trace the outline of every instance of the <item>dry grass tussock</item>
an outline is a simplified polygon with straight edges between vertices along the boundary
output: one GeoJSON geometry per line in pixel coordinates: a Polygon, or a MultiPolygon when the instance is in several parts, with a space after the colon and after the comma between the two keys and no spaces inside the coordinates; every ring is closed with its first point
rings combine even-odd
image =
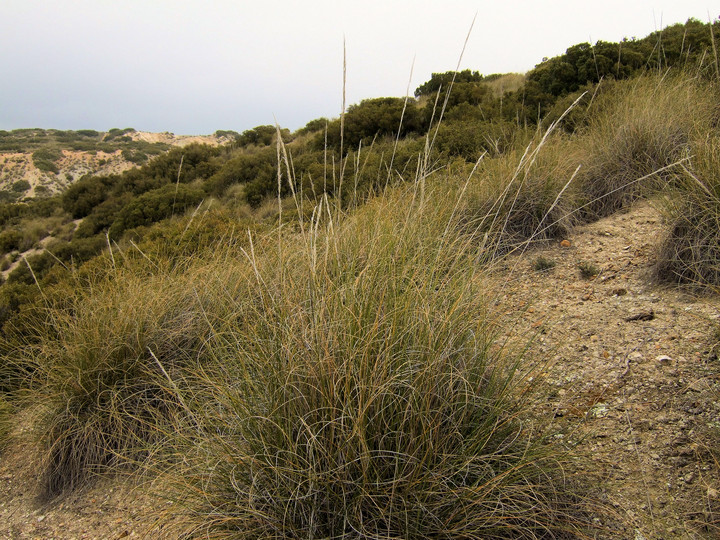
{"type": "Polygon", "coordinates": [[[188,368],[201,358],[208,333],[205,305],[211,302],[215,315],[222,309],[223,297],[208,299],[196,286],[203,278],[200,272],[193,277],[199,281],[189,282],[186,277],[169,270],[154,269],[155,276],[137,268],[133,270],[118,270],[109,280],[99,283],[87,293],[80,292],[67,306],[52,312],[52,330],[39,345],[25,347],[20,363],[34,368],[34,383],[30,398],[33,402],[42,404],[42,413],[36,427],[43,456],[41,479],[44,494],[51,497],[81,486],[96,474],[128,464],[141,458],[174,420],[173,413],[178,406],[178,397],[167,384],[181,368],[188,368]]]}
{"type": "Polygon", "coordinates": [[[13,425],[12,416],[15,408],[6,400],[0,397],[0,451],[2,450],[7,442],[13,425]]]}
{"type": "Polygon", "coordinates": [[[496,97],[501,97],[506,93],[515,91],[521,88],[524,83],[526,78],[524,74],[516,73],[508,73],[485,83],[492,91],[496,97]]]}
{"type": "Polygon", "coordinates": [[[695,288],[716,291],[720,284],[720,138],[717,133],[697,142],[692,147],[692,154],[689,162],[682,167],[677,187],[660,200],[659,207],[668,224],[668,233],[658,248],[657,263],[655,270],[656,278],[662,282],[692,284],[695,288]]]}
{"type": "Polygon", "coordinates": [[[508,538],[573,537],[583,528],[582,510],[561,465],[567,456],[524,411],[525,375],[528,368],[495,344],[477,268],[477,247],[454,230],[455,200],[441,197],[437,187],[427,186],[424,200],[416,186],[372,201],[341,222],[328,215],[329,207],[322,205],[300,234],[288,239],[259,239],[245,254],[253,271],[244,287],[253,294],[236,297],[233,312],[238,323],[214,328],[209,347],[212,360],[185,377],[193,391],[183,396],[189,428],[175,441],[177,454],[157,484],[172,487],[170,497],[178,504],[160,517],[168,536],[231,538],[433,538],[437,537],[508,538]]]}
{"type": "Polygon", "coordinates": [[[712,83],[685,75],[646,75],[622,84],[615,84],[613,91],[600,95],[588,126],[580,138],[579,142],[585,157],[579,179],[585,199],[582,211],[585,220],[593,220],[610,214],[626,207],[636,200],[671,185],[680,173],[680,166],[688,160],[692,142],[712,130],[720,117],[716,91],[712,83]]]}
{"type": "Polygon", "coordinates": [[[527,147],[514,150],[497,158],[483,161],[476,180],[469,190],[468,203],[465,207],[463,218],[465,230],[470,231],[485,243],[484,258],[492,259],[511,253],[526,250],[535,243],[566,236],[578,221],[577,211],[581,198],[577,182],[575,178],[580,157],[571,141],[560,133],[543,134],[539,133],[527,147]]]}

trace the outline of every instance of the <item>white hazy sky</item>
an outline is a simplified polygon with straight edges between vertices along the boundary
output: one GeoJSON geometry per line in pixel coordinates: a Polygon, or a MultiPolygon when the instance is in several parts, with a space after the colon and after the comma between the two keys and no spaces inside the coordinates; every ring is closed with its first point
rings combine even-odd
{"type": "Polygon", "coordinates": [[[145,131],[168,131],[178,134],[208,134],[220,129],[242,131],[258,125],[276,123],[294,130],[313,118],[338,116],[342,105],[343,38],[347,49],[347,104],[372,97],[405,95],[410,81],[410,94],[434,72],[454,70],[473,17],[478,14],[460,66],[489,74],[499,72],[522,72],[580,42],[617,41],[625,37],[642,37],[655,30],[694,17],[706,22],[720,16],[720,0],[361,0],[0,0],[0,130],[28,127],[107,130],[113,127],[131,127],[145,131]]]}

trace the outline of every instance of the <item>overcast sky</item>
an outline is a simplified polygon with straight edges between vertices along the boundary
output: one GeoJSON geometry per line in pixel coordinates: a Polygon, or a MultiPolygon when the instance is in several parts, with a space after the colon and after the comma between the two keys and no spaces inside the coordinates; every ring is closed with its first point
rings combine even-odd
{"type": "Polygon", "coordinates": [[[652,31],[694,17],[706,22],[720,16],[720,0],[389,0],[0,0],[0,130],[29,127],[108,130],[113,127],[131,127],[145,131],[168,131],[178,134],[208,134],[220,129],[241,131],[262,124],[275,124],[295,130],[314,118],[339,116],[342,105],[343,39],[347,50],[347,104],[372,97],[405,95],[409,82],[410,94],[434,72],[454,70],[474,16],[478,14],[460,66],[484,73],[522,72],[580,42],[617,41],[625,37],[643,37],[652,31]]]}

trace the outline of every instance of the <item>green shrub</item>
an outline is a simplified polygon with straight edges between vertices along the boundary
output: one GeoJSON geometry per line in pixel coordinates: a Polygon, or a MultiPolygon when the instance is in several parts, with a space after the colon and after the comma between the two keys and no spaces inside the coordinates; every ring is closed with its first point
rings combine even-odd
{"type": "Polygon", "coordinates": [[[539,256],[534,260],[533,265],[533,270],[537,272],[547,272],[551,270],[555,267],[557,263],[553,260],[549,258],[543,256],[539,256]]]}
{"type": "Polygon", "coordinates": [[[438,150],[452,156],[459,156],[474,163],[483,153],[495,156],[505,152],[513,146],[515,135],[518,130],[517,126],[502,122],[491,123],[480,120],[463,120],[452,122],[444,122],[438,130],[435,143],[438,150]]]}
{"type": "Polygon", "coordinates": [[[104,235],[97,235],[85,238],[75,238],[68,242],[56,241],[48,245],[48,250],[61,261],[69,263],[79,264],[92,258],[100,253],[107,245],[104,235]]]}
{"type": "Polygon", "coordinates": [[[63,157],[63,154],[61,150],[50,148],[45,147],[37,150],[33,152],[32,157],[33,161],[42,160],[51,162],[55,162],[63,157]]]}
{"type": "Polygon", "coordinates": [[[33,163],[40,171],[51,172],[55,174],[59,174],[59,169],[55,162],[62,158],[63,154],[61,150],[54,149],[46,147],[43,147],[33,152],[32,157],[33,163]]]}
{"type": "Polygon", "coordinates": [[[321,117],[310,121],[303,127],[296,131],[295,135],[298,136],[304,135],[309,133],[322,132],[324,138],[324,133],[327,126],[330,121],[326,117],[321,117]]]}
{"type": "Polygon", "coordinates": [[[220,138],[224,138],[223,137],[232,139],[236,139],[241,135],[237,132],[232,130],[216,130],[214,134],[214,136],[220,138]]]}
{"type": "Polygon", "coordinates": [[[19,250],[21,244],[23,239],[23,234],[16,229],[12,228],[12,229],[7,228],[0,233],[0,252],[5,254],[15,250],[19,250]]]}
{"type": "Polygon", "coordinates": [[[130,194],[124,194],[123,196],[111,197],[95,207],[92,213],[83,219],[76,229],[74,236],[77,238],[85,238],[93,236],[108,229],[113,224],[121,210],[134,199],[130,194]]]}
{"type": "Polygon", "coordinates": [[[129,171],[122,176],[118,187],[119,191],[131,191],[136,194],[140,194],[168,183],[189,183],[197,179],[208,179],[218,170],[219,165],[214,159],[219,153],[219,149],[208,145],[194,143],[181,148],[174,148],[166,153],[158,156],[133,173],[129,171]]]}
{"type": "Polygon", "coordinates": [[[62,204],[63,208],[66,212],[70,213],[73,219],[79,219],[88,215],[100,204],[107,198],[111,187],[118,181],[118,177],[114,176],[84,176],[67,188],[62,195],[62,204]]]}
{"type": "Polygon", "coordinates": [[[22,259],[24,259],[9,275],[7,279],[7,283],[13,283],[31,285],[36,286],[36,279],[41,279],[43,275],[53,267],[55,263],[55,259],[51,257],[47,252],[42,253],[33,255],[22,259]]]}
{"type": "Polygon", "coordinates": [[[135,132],[136,130],[133,128],[126,128],[122,129],[116,128],[111,128],[105,135],[103,139],[104,142],[107,142],[119,139],[125,138],[127,140],[133,140],[129,137],[126,137],[126,134],[135,132]]]}
{"type": "MultiPolygon", "coordinates": [[[[350,105],[345,115],[343,143],[345,149],[356,149],[362,143],[367,145],[377,136],[398,136],[404,136],[410,133],[420,131],[422,127],[421,116],[413,98],[408,100],[401,98],[387,97],[362,100],[359,104],[350,105]]],[[[328,124],[327,135],[327,146],[336,150],[340,149],[341,137],[340,120],[335,120],[328,124]]],[[[315,145],[317,149],[323,149],[326,142],[325,133],[321,132],[316,136],[315,145]]]]}
{"type": "Polygon", "coordinates": [[[239,155],[228,160],[222,166],[214,175],[209,178],[205,185],[208,192],[216,196],[221,196],[231,185],[253,183],[264,186],[272,186],[261,190],[258,200],[253,199],[252,204],[257,205],[264,196],[277,190],[277,160],[275,151],[264,150],[257,153],[239,155]]]}
{"type": "Polygon", "coordinates": [[[276,135],[277,128],[272,125],[263,125],[245,131],[236,138],[236,143],[241,146],[250,146],[248,145],[265,146],[270,145],[273,141],[276,135]]]}
{"type": "Polygon", "coordinates": [[[46,172],[50,172],[55,174],[59,174],[59,169],[57,165],[50,161],[42,160],[38,160],[34,162],[35,167],[40,170],[46,172]]]}
{"type": "Polygon", "coordinates": [[[31,184],[26,180],[18,180],[13,183],[11,187],[11,191],[18,193],[24,193],[31,188],[31,184]]]}
{"type": "Polygon", "coordinates": [[[142,164],[148,160],[148,156],[144,153],[140,151],[133,151],[129,149],[123,149],[121,153],[122,157],[126,160],[136,164],[142,164]]]}
{"type": "Polygon", "coordinates": [[[123,232],[129,229],[150,224],[183,213],[189,207],[197,206],[204,199],[204,193],[201,188],[180,184],[174,185],[170,184],[155,190],[150,191],[134,199],[122,208],[109,229],[110,236],[114,239],[119,238],[123,232]]]}

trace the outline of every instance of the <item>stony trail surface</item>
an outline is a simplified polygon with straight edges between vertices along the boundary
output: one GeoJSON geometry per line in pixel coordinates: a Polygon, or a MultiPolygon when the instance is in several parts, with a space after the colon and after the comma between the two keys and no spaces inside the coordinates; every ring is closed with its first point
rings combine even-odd
{"type": "Polygon", "coordinates": [[[510,323],[509,342],[532,339],[526,356],[546,363],[539,392],[541,414],[572,430],[571,438],[581,441],[576,449],[582,454],[578,473],[591,479],[614,512],[622,530],[609,535],[636,540],[720,537],[720,484],[717,465],[709,451],[713,440],[720,451],[720,366],[714,346],[720,341],[716,334],[720,320],[720,299],[716,296],[697,296],[684,289],[653,286],[651,277],[655,251],[664,230],[658,211],[645,201],[628,211],[579,228],[570,238],[508,259],[497,276],[499,292],[496,301],[506,324],[510,323]],[[539,273],[535,268],[539,257],[555,262],[555,267],[539,273]],[[581,277],[580,265],[599,271],[591,280],[581,277]]]}

